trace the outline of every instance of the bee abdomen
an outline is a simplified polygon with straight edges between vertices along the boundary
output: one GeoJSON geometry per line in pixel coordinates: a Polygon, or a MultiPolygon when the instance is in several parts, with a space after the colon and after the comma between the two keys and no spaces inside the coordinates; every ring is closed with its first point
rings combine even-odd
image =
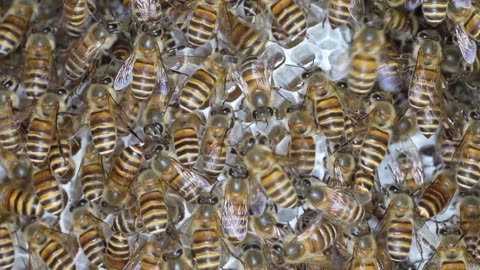
{"type": "Polygon", "coordinates": [[[200,152],[199,141],[196,130],[189,128],[188,129],[184,129],[176,131],[173,135],[174,141],[174,145],[175,151],[178,157],[180,162],[185,166],[193,166],[196,162],[198,158],[200,152]]]}
{"type": "Polygon", "coordinates": [[[468,190],[472,188],[477,184],[480,179],[480,166],[478,161],[480,160],[480,150],[470,145],[465,148],[465,149],[461,155],[459,162],[458,160],[457,173],[456,171],[457,177],[457,182],[460,189],[464,191],[468,190]]]}
{"type": "Polygon", "coordinates": [[[0,268],[3,269],[12,269],[14,264],[15,256],[15,251],[11,236],[11,235],[8,229],[4,227],[0,227],[0,268]]]}
{"type": "Polygon", "coordinates": [[[316,115],[315,115],[317,126],[327,139],[332,140],[341,139],[345,126],[344,112],[337,97],[333,96],[331,97],[317,101],[315,105],[316,109],[316,115]]]}
{"type": "Polygon", "coordinates": [[[275,167],[274,167],[262,173],[261,179],[261,183],[266,193],[272,200],[280,206],[286,208],[290,208],[294,207],[297,203],[297,195],[292,183],[289,177],[281,170],[275,167]]]}
{"type": "Polygon", "coordinates": [[[161,233],[165,232],[168,224],[168,214],[167,207],[163,199],[163,194],[157,190],[152,192],[141,194],[139,201],[140,205],[140,216],[141,216],[146,229],[153,235],[158,237],[161,233]]]}
{"type": "Polygon", "coordinates": [[[350,71],[347,78],[347,83],[350,89],[355,92],[360,94],[364,94],[369,92],[372,88],[375,83],[377,76],[377,55],[372,55],[368,53],[357,53],[352,56],[351,70],[350,71]]]}
{"type": "Polygon", "coordinates": [[[290,0],[285,0],[283,1],[279,1],[271,7],[271,11],[273,16],[287,33],[291,36],[295,35],[299,35],[304,36],[306,32],[307,24],[305,16],[303,12],[300,8],[294,1],[290,0]]]}
{"type": "Polygon", "coordinates": [[[412,242],[413,227],[410,221],[392,220],[387,231],[387,240],[386,238],[387,246],[387,251],[390,257],[394,261],[402,261],[406,259],[410,250],[412,242]]]}
{"type": "Polygon", "coordinates": [[[372,128],[367,134],[361,148],[359,164],[360,164],[361,168],[368,172],[372,172],[376,170],[383,159],[385,155],[388,146],[389,140],[389,135],[388,133],[376,128],[372,128]]]}
{"type": "Polygon", "coordinates": [[[97,164],[91,164],[83,167],[82,174],[81,183],[84,195],[87,200],[91,202],[96,202],[102,197],[105,177],[103,173],[104,173],[101,167],[97,164]]]}
{"type": "Polygon", "coordinates": [[[214,30],[217,19],[217,15],[215,11],[207,6],[203,5],[200,5],[194,10],[187,29],[187,38],[190,45],[194,48],[200,47],[201,46],[211,39],[214,33],[214,30]]]}
{"type": "Polygon", "coordinates": [[[7,55],[17,48],[20,44],[22,40],[22,37],[26,31],[28,26],[28,22],[23,18],[13,15],[7,15],[4,19],[0,26],[0,55],[7,55]]]}
{"type": "Polygon", "coordinates": [[[7,212],[18,215],[29,216],[43,216],[44,210],[42,206],[39,202],[37,197],[33,195],[22,190],[11,188],[6,188],[3,192],[3,199],[2,206],[7,212]]]}
{"type": "Polygon", "coordinates": [[[108,111],[105,110],[92,113],[90,119],[90,126],[92,138],[92,141],[96,150],[97,150],[100,155],[107,157],[113,153],[116,143],[117,137],[116,132],[116,127],[113,115],[108,111]]]}
{"type": "Polygon", "coordinates": [[[220,266],[221,252],[220,254],[221,248],[219,236],[216,230],[211,228],[207,228],[205,229],[199,229],[194,231],[193,236],[192,251],[192,255],[197,264],[198,269],[207,270],[217,270],[220,266]]]}
{"type": "Polygon", "coordinates": [[[48,212],[55,215],[59,215],[63,210],[65,206],[63,195],[62,191],[57,180],[53,176],[49,168],[38,172],[33,176],[32,180],[33,186],[34,184],[35,193],[38,198],[39,202],[43,205],[44,209],[48,212]]]}
{"type": "Polygon", "coordinates": [[[192,112],[199,109],[209,98],[213,90],[216,83],[216,79],[210,74],[203,69],[199,69],[192,74],[187,80],[184,87],[180,93],[179,102],[180,106],[184,111],[188,112],[192,112]]]}
{"type": "Polygon", "coordinates": [[[330,25],[333,30],[347,23],[350,17],[350,13],[349,9],[351,5],[351,1],[347,0],[348,1],[342,0],[331,0],[330,2],[329,0],[328,11],[328,20],[330,24],[330,25]]]}
{"type": "Polygon", "coordinates": [[[105,243],[103,238],[95,229],[90,229],[84,233],[79,236],[79,241],[82,247],[82,249],[90,263],[98,268],[103,266],[105,251],[105,243]]]}
{"type": "Polygon", "coordinates": [[[29,157],[33,164],[37,166],[46,160],[52,144],[53,140],[53,134],[52,132],[53,128],[51,123],[47,121],[39,119],[33,119],[30,126],[29,131],[27,134],[27,152],[29,157]]]}
{"type": "Polygon", "coordinates": [[[136,99],[143,100],[148,99],[151,95],[156,85],[157,81],[157,76],[155,70],[155,66],[153,62],[148,60],[137,59],[134,64],[132,72],[133,77],[131,84],[132,93],[133,97],[138,98],[136,99]]]}
{"type": "Polygon", "coordinates": [[[39,251],[39,255],[43,260],[48,267],[53,270],[68,269],[72,269],[72,270],[76,269],[73,259],[69,255],[63,247],[57,241],[50,240],[44,247],[44,248],[39,251]]]}
{"type": "Polygon", "coordinates": [[[427,22],[428,22],[433,26],[435,26],[439,24],[445,19],[447,12],[448,5],[448,1],[444,0],[427,0],[423,2],[422,6],[422,10],[425,18],[427,22]]]}

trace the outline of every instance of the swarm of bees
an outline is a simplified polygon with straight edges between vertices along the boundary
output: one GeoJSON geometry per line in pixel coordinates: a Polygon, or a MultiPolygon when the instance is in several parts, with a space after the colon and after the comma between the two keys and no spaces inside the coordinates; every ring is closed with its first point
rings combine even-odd
{"type": "Polygon", "coordinates": [[[0,2],[0,190],[0,269],[311,269],[480,269],[480,52],[480,2],[466,0],[148,0],[12,0],[0,2]],[[345,37],[347,48],[328,59],[329,64],[304,57],[302,46],[322,43],[315,29],[345,37]],[[296,86],[279,84],[279,79],[301,82],[296,86]]]}

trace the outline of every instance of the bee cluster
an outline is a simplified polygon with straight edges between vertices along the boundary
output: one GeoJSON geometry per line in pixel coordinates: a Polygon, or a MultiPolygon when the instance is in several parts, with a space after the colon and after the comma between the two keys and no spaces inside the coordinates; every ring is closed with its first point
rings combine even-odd
{"type": "Polygon", "coordinates": [[[192,0],[13,0],[0,2],[0,166],[3,170],[0,186],[0,269],[425,269],[480,269],[480,198],[477,185],[480,178],[480,84],[480,60],[476,45],[480,40],[480,3],[468,0],[192,0]]]}

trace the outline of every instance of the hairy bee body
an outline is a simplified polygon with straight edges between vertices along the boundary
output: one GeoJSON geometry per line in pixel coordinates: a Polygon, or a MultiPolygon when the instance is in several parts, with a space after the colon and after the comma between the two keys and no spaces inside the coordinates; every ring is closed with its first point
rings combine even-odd
{"type": "Polygon", "coordinates": [[[24,36],[28,29],[29,23],[35,11],[35,2],[28,0],[15,0],[12,4],[3,18],[3,20],[0,24],[0,55],[3,56],[7,55],[13,52],[20,45],[22,41],[24,36]]]}
{"type": "Polygon", "coordinates": [[[83,160],[79,170],[79,176],[80,185],[84,195],[84,198],[91,203],[99,203],[103,195],[103,191],[105,179],[105,174],[101,158],[95,151],[93,145],[90,144],[84,154],[84,160],[83,160]]]}
{"type": "Polygon", "coordinates": [[[191,18],[187,27],[186,32],[187,39],[189,43],[192,48],[197,48],[201,46],[210,40],[214,35],[214,29],[216,28],[217,18],[217,12],[212,6],[206,5],[197,5],[193,12],[191,18]]]}
{"type": "Polygon", "coordinates": [[[328,20],[330,25],[332,29],[335,29],[342,26],[347,24],[350,19],[351,15],[350,16],[350,11],[353,7],[353,1],[349,0],[331,0],[329,1],[328,2],[328,20]]]}
{"type": "Polygon", "coordinates": [[[170,130],[172,137],[174,149],[180,163],[185,166],[190,167],[194,165],[197,161],[200,153],[200,141],[199,134],[200,130],[201,120],[198,114],[194,113],[190,113],[183,115],[179,116],[173,123],[170,130]]]}
{"type": "Polygon", "coordinates": [[[302,7],[293,0],[280,0],[275,2],[271,5],[269,10],[272,15],[275,22],[283,32],[285,32],[286,36],[296,38],[302,39],[305,37],[307,28],[307,22],[306,15],[302,7]]]}
{"type": "Polygon", "coordinates": [[[179,104],[182,110],[186,112],[192,112],[199,109],[208,99],[211,94],[211,92],[216,84],[216,78],[202,68],[196,70],[187,80],[184,86],[181,91],[179,98],[179,104]]]}

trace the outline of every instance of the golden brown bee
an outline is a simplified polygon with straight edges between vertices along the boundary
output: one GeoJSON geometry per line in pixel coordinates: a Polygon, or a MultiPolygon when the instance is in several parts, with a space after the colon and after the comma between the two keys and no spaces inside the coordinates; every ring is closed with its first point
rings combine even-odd
{"type": "Polygon", "coordinates": [[[355,223],[364,219],[365,215],[365,210],[353,196],[343,191],[339,190],[333,189],[323,184],[317,183],[319,184],[313,184],[307,194],[307,204],[312,208],[323,212],[334,221],[344,224],[355,223]]]}
{"type": "Polygon", "coordinates": [[[105,242],[104,233],[102,229],[103,222],[93,214],[87,200],[82,200],[70,209],[71,215],[72,232],[77,237],[80,247],[87,258],[91,266],[98,267],[105,267],[104,263],[105,255],[105,242]]]}
{"type": "Polygon", "coordinates": [[[44,213],[44,208],[35,195],[28,192],[22,189],[16,188],[10,186],[6,183],[0,185],[1,211],[8,213],[12,215],[29,216],[36,216],[41,217],[44,213]]]}
{"type": "Polygon", "coordinates": [[[384,23],[384,27],[387,31],[399,34],[415,35],[418,28],[418,24],[416,18],[411,14],[399,8],[390,8],[385,11],[383,25],[384,23]]]}
{"type": "Polygon", "coordinates": [[[328,0],[327,17],[330,25],[332,29],[335,29],[342,26],[347,24],[352,19],[357,22],[360,21],[360,17],[363,16],[363,5],[364,7],[363,1],[351,0],[328,0]]]}
{"type": "Polygon", "coordinates": [[[24,35],[27,31],[31,18],[36,14],[37,10],[37,5],[34,1],[30,0],[15,0],[5,14],[4,14],[2,22],[0,24],[0,55],[3,56],[7,55],[11,53],[18,48],[18,46],[22,43],[24,35]]]}
{"type": "Polygon", "coordinates": [[[166,69],[162,60],[161,55],[163,48],[162,44],[156,41],[158,33],[154,32],[152,33],[142,33],[137,36],[134,43],[134,50],[122,65],[115,79],[114,86],[115,90],[119,90],[129,86],[132,92],[132,96],[140,100],[148,99],[156,88],[159,90],[162,95],[167,96],[170,94],[166,69]]]}
{"type": "Polygon", "coordinates": [[[28,39],[26,45],[26,55],[23,76],[23,83],[27,97],[31,99],[37,99],[47,92],[48,88],[52,81],[53,77],[52,71],[53,61],[53,52],[55,49],[55,40],[50,28],[42,29],[42,32],[32,34],[28,39]]]}
{"type": "MultiPolygon", "coordinates": [[[[74,119],[68,116],[62,116],[63,119],[63,123],[52,144],[48,157],[49,165],[55,178],[59,180],[63,185],[67,182],[72,178],[75,173],[75,164],[73,160],[72,144],[74,143],[78,145],[79,143],[76,139],[72,138],[75,134],[75,128],[74,119]]],[[[57,125],[61,125],[58,122],[57,125]]]]}
{"type": "Polygon", "coordinates": [[[127,193],[132,184],[136,179],[140,171],[141,164],[143,157],[143,148],[139,145],[132,145],[123,149],[121,153],[113,160],[107,180],[105,183],[105,187],[103,195],[104,200],[109,204],[117,207],[125,201],[127,193]]]}
{"type": "Polygon", "coordinates": [[[416,210],[419,215],[425,219],[429,219],[439,214],[447,208],[451,200],[455,194],[457,189],[455,182],[454,175],[446,171],[440,171],[433,180],[424,191],[419,200],[416,210]]]}
{"type": "Polygon", "coordinates": [[[76,193],[82,192],[83,198],[92,204],[99,204],[102,198],[105,180],[106,178],[101,156],[96,152],[92,143],[89,143],[85,150],[77,177],[74,187],[74,191],[73,200],[77,200],[81,195],[76,195],[76,193]]]}
{"type": "Polygon", "coordinates": [[[351,241],[352,257],[350,264],[350,270],[364,270],[387,269],[391,269],[391,262],[384,249],[378,246],[374,237],[370,233],[365,235],[360,236],[351,241]]]}
{"type": "Polygon", "coordinates": [[[175,120],[172,124],[170,128],[170,134],[172,138],[173,142],[174,150],[178,159],[181,164],[187,167],[191,167],[197,162],[200,152],[200,129],[202,120],[200,115],[197,113],[189,113],[187,114],[180,114],[175,120]]]}
{"type": "Polygon", "coordinates": [[[240,166],[238,167],[233,167],[229,169],[228,176],[224,186],[224,197],[222,210],[220,219],[222,227],[227,238],[232,244],[237,244],[244,240],[247,234],[248,222],[248,211],[247,206],[249,195],[249,179],[248,173],[245,168],[240,166]]]}
{"type": "Polygon", "coordinates": [[[38,220],[27,225],[24,230],[24,237],[28,245],[31,255],[30,260],[36,263],[36,260],[40,259],[48,268],[53,270],[68,269],[74,270],[75,269],[74,257],[76,253],[76,244],[70,236],[65,235],[59,231],[49,228],[48,224],[42,222],[38,220]]]}
{"type": "Polygon", "coordinates": [[[247,116],[256,121],[265,121],[271,118],[274,113],[272,106],[272,91],[270,81],[272,68],[269,64],[266,58],[266,54],[261,57],[249,56],[243,59],[239,65],[238,70],[234,70],[232,74],[236,82],[245,96],[245,100],[247,104],[248,110],[252,114],[247,116]]]}
{"type": "Polygon", "coordinates": [[[28,131],[26,137],[27,154],[33,165],[38,166],[44,162],[47,158],[55,136],[56,131],[57,115],[59,108],[59,96],[52,93],[46,93],[37,102],[34,113],[31,119],[28,131]]]}
{"type": "Polygon", "coordinates": [[[297,196],[296,191],[293,185],[293,180],[284,166],[283,167],[278,157],[271,150],[268,146],[257,144],[247,151],[243,161],[251,176],[260,183],[268,197],[280,207],[291,208],[295,207],[297,204],[297,196]]]}
{"type": "MultiPolygon", "coordinates": [[[[262,54],[268,41],[268,37],[267,32],[256,28],[252,25],[241,21],[239,21],[231,25],[234,25],[229,35],[229,40],[241,55],[250,56],[257,56],[262,54]]],[[[235,15],[229,14],[230,18],[235,15]]]]}
{"type": "Polygon", "coordinates": [[[194,202],[202,191],[211,184],[201,175],[195,171],[184,166],[178,161],[168,152],[163,151],[152,160],[152,168],[154,171],[167,186],[174,192],[180,195],[185,200],[189,202],[194,202]]]}
{"type": "Polygon", "coordinates": [[[88,29],[86,33],[72,46],[65,60],[65,74],[67,78],[73,81],[76,81],[82,78],[90,72],[93,64],[101,52],[110,48],[113,44],[116,38],[116,35],[112,33],[117,30],[119,26],[115,23],[108,23],[107,27],[100,23],[93,23],[88,29]]]}
{"type": "Polygon", "coordinates": [[[30,112],[15,112],[12,99],[8,96],[2,95],[0,101],[0,146],[8,151],[16,152],[20,150],[24,147],[23,140],[23,136],[20,127],[22,121],[26,118],[30,116],[30,112]]]}
{"type": "Polygon", "coordinates": [[[480,258],[480,247],[478,243],[480,238],[479,229],[479,225],[478,221],[480,216],[480,211],[479,204],[480,200],[477,194],[473,193],[462,197],[459,199],[457,207],[457,213],[459,217],[459,225],[464,235],[463,240],[467,249],[473,257],[479,260],[480,258]]]}
{"type": "Polygon", "coordinates": [[[67,35],[76,38],[80,37],[84,32],[86,28],[89,24],[91,19],[89,12],[89,8],[90,0],[65,0],[63,6],[63,19],[65,23],[65,27],[67,35]]]}
{"type": "Polygon", "coordinates": [[[428,23],[434,27],[438,25],[446,18],[448,7],[449,1],[447,0],[425,0],[422,4],[422,9],[423,15],[425,19],[428,23]]]}
{"type": "Polygon", "coordinates": [[[379,57],[385,43],[385,37],[383,31],[380,31],[373,27],[366,26],[356,31],[354,35],[350,53],[351,65],[348,75],[347,80],[348,87],[354,92],[360,94],[364,94],[370,92],[377,79],[377,70],[380,59],[379,57]]]}
{"type": "Polygon", "coordinates": [[[307,17],[305,9],[301,1],[287,0],[263,0],[261,1],[272,17],[272,32],[277,40],[283,40],[287,38],[293,41],[293,40],[297,39],[301,41],[305,38],[307,27],[307,17]]]}
{"type": "Polygon", "coordinates": [[[480,41],[480,34],[479,29],[480,17],[479,10],[477,7],[473,6],[471,8],[472,12],[470,17],[468,19],[464,24],[465,29],[467,33],[473,40],[477,42],[480,41]]]}
{"type": "Polygon", "coordinates": [[[227,145],[228,134],[234,123],[233,118],[233,110],[230,106],[224,105],[220,107],[215,106],[211,109],[204,136],[201,149],[201,157],[202,155],[201,164],[202,170],[209,176],[216,178],[221,174],[225,165],[227,157],[227,145]]]}
{"type": "Polygon", "coordinates": [[[106,257],[105,264],[108,269],[119,270],[123,270],[129,260],[131,254],[130,250],[130,246],[128,241],[128,237],[122,233],[118,232],[114,232],[110,237],[106,245],[106,257]]]}
{"type": "Polygon", "coordinates": [[[58,216],[62,212],[66,205],[68,199],[66,193],[60,186],[58,182],[52,174],[50,167],[47,166],[33,174],[32,181],[34,187],[35,193],[39,201],[42,205],[45,210],[50,213],[58,216]]]}
{"type": "Polygon", "coordinates": [[[305,111],[301,111],[299,112],[295,112],[289,115],[288,120],[288,124],[292,138],[288,146],[288,157],[294,161],[293,170],[299,175],[308,175],[312,173],[315,165],[316,149],[316,145],[313,137],[315,125],[313,120],[309,114],[305,111]]]}
{"type": "Polygon", "coordinates": [[[122,64],[125,62],[132,53],[133,51],[133,47],[131,43],[130,45],[130,40],[122,35],[120,35],[120,37],[115,41],[110,50],[113,59],[114,59],[122,64]]]}
{"type": "Polygon", "coordinates": [[[132,257],[124,269],[145,269],[160,270],[164,269],[164,264],[163,259],[160,259],[165,251],[163,243],[159,243],[152,239],[147,241],[146,243],[138,247],[139,248],[132,253],[132,257]]]}
{"type": "Polygon", "coordinates": [[[11,222],[7,220],[3,222],[0,226],[0,245],[2,246],[2,250],[0,252],[0,268],[7,270],[13,269],[15,261],[15,257],[18,256],[16,251],[15,253],[15,248],[19,243],[16,234],[13,230],[11,222]]]}
{"type": "Polygon", "coordinates": [[[143,230],[143,225],[142,221],[139,216],[139,212],[138,205],[137,205],[130,208],[122,210],[121,212],[117,213],[114,217],[113,223],[113,227],[114,231],[119,232],[125,235],[130,235],[134,234],[143,230]]]}

